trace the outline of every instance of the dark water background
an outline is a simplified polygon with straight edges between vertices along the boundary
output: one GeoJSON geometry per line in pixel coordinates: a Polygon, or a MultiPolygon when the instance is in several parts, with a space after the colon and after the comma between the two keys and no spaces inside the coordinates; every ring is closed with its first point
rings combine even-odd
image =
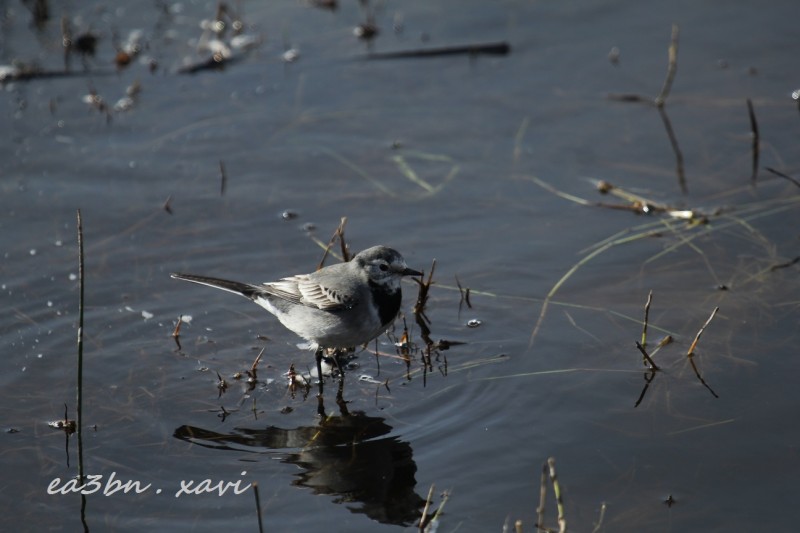
{"type": "MultiPolygon", "coordinates": [[[[83,213],[86,254],[84,453],[87,474],[151,484],[147,492],[88,495],[84,519],[91,531],[257,531],[254,492],[174,496],[182,481],[258,482],[266,531],[374,531],[411,529],[432,484],[434,509],[450,490],[439,531],[497,531],[518,519],[534,532],[542,463],[555,457],[570,531],[592,531],[606,505],[599,531],[792,531],[800,518],[795,501],[800,470],[797,381],[798,264],[777,268],[800,255],[800,188],[765,167],[799,178],[800,112],[790,93],[799,88],[797,2],[627,2],[383,2],[370,8],[381,33],[368,45],[351,34],[367,14],[354,0],[331,12],[293,1],[236,3],[247,33],[261,42],[222,71],[177,74],[184,62],[208,57],[195,52],[201,21],[215,16],[215,2],[137,3],[52,2],[49,20],[38,30],[25,3],[0,1],[0,64],[22,61],[51,71],[63,68],[61,17],[66,16],[75,36],[87,31],[99,36],[95,57],[71,59],[74,76],[5,82],[0,88],[0,270],[2,371],[1,530],[82,530],[79,495],[48,495],[50,482],[77,474],[76,440],[47,425],[75,409],[77,302],[76,209],[83,213]],[[329,383],[320,418],[315,393],[290,395],[284,374],[292,363],[303,372],[314,361],[274,319],[243,299],[171,280],[168,272],[185,271],[262,282],[313,268],[342,216],[354,251],[382,242],[399,249],[414,268],[436,271],[428,308],[434,338],[466,342],[439,354],[427,375],[417,353],[408,372],[400,359],[362,353],[345,379],[342,406],[329,383]],[[593,189],[598,178],[657,202],[708,213],[708,224],[581,205],[542,187],[541,183],[591,202],[625,203],[593,189]],[[608,94],[658,95],[664,81],[672,24],[680,27],[677,76],[665,106],[683,157],[689,194],[680,193],[673,151],[656,107],[608,98],[608,94]],[[364,61],[365,53],[497,41],[510,43],[510,55],[364,61]],[[653,289],[648,349],[667,333],[676,341],[654,355],[661,368],[636,408],[647,375],[634,342],[640,339],[644,302],[653,289]],[[127,69],[114,68],[114,46],[141,29],[144,50],[127,69]],[[129,110],[103,113],[83,100],[93,90],[112,108],[135,80],[142,87],[129,110]],[[718,399],[698,381],[685,355],[695,335],[717,305],[720,310],[699,341],[694,360],[718,399]],[[747,98],[758,120],[760,155],[757,186],[751,185],[752,141],[747,98]],[[249,368],[261,348],[266,348],[254,391],[231,376],[249,368]],[[171,336],[178,315],[191,315],[178,350],[171,336]],[[471,290],[471,309],[461,304],[455,277],[471,290]],[[280,59],[290,45],[301,52],[291,65],[280,59]],[[544,299],[574,266],[580,266],[554,291],[543,315],[544,299]],[[216,372],[231,384],[220,398],[216,372]],[[228,180],[221,195],[220,160],[228,180]]],[[[556,509],[549,484],[546,523],[556,528],[556,509]]],[[[409,318],[416,287],[408,283],[403,304],[409,318]]],[[[385,336],[379,349],[395,353],[385,336]]]]}

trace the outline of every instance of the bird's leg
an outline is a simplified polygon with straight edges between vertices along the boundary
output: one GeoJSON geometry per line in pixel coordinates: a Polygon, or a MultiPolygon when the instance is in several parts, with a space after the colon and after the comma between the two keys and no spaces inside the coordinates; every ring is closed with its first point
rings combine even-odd
{"type": "Polygon", "coordinates": [[[317,399],[318,400],[317,413],[320,418],[320,419],[325,420],[327,416],[326,416],[324,404],[324,398],[322,394],[318,394],[317,399]]]}
{"type": "Polygon", "coordinates": [[[336,402],[340,410],[341,417],[346,417],[350,415],[347,406],[347,402],[343,399],[344,376],[340,379],[336,398],[336,402]]]}
{"type": "Polygon", "coordinates": [[[333,359],[337,369],[339,371],[339,375],[340,379],[344,380],[344,370],[341,365],[341,358],[346,355],[347,351],[337,348],[333,354],[333,359]]]}
{"type": "Polygon", "coordinates": [[[319,392],[321,396],[323,393],[323,385],[322,362],[324,348],[318,345],[315,355],[317,369],[318,373],[319,385],[319,392]]]}

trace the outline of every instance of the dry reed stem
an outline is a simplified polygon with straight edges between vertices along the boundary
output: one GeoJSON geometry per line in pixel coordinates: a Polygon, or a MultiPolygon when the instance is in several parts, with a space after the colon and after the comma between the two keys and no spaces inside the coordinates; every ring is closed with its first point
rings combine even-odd
{"type": "Polygon", "coordinates": [[[428,533],[435,530],[439,521],[445,505],[449,499],[450,495],[450,490],[445,490],[442,494],[442,500],[428,524],[429,525],[425,528],[425,532],[428,533]]]}
{"type": "Polygon", "coordinates": [[[262,514],[261,508],[260,497],[258,487],[258,482],[254,482],[250,485],[253,487],[257,513],[259,533],[263,533],[263,529],[262,514]]]}
{"type": "Polygon", "coordinates": [[[434,484],[431,484],[422,513],[420,518],[419,525],[419,530],[423,531],[428,521],[427,516],[428,511],[429,511],[435,486],[434,484]]]}
{"type": "Polygon", "coordinates": [[[545,528],[544,523],[546,496],[546,486],[548,469],[545,462],[542,467],[539,496],[540,496],[539,505],[537,508],[537,521],[536,525],[537,529],[542,530],[545,528]]]}
{"type": "Polygon", "coordinates": [[[702,334],[713,319],[719,310],[719,307],[715,307],[711,314],[696,335],[687,353],[687,357],[692,357],[697,344],[702,334]]]}
{"type": "Polygon", "coordinates": [[[642,354],[652,370],[660,370],[660,368],[658,367],[642,345],[637,341],[636,346],[642,354]]]}
{"type": "MultiPolygon", "coordinates": [[[[528,346],[532,346],[544,320],[550,304],[569,305],[563,302],[554,302],[553,297],[577,270],[599,255],[615,246],[662,234],[658,228],[665,224],[676,235],[680,237],[680,241],[667,247],[659,253],[649,258],[647,262],[651,262],[683,246],[692,246],[692,240],[741,224],[750,233],[758,233],[748,222],[764,217],[776,215],[793,208],[800,200],[800,196],[789,196],[746,204],[737,208],[738,216],[719,214],[720,221],[710,226],[706,226],[704,231],[687,235],[687,232],[696,226],[684,225],[677,228],[662,219],[622,230],[580,252],[591,252],[572,266],[553,286],[545,297],[541,299],[542,305],[540,312],[531,334],[528,346]]],[[[596,205],[586,200],[559,191],[535,176],[520,176],[559,196],[582,205],[596,205]]],[[[473,291],[477,294],[500,297],[492,293],[473,291]]],[[[704,260],[709,263],[700,249],[694,248],[704,260]]],[[[515,297],[528,301],[537,301],[540,299],[515,297]]],[[[440,286],[449,289],[452,287],[440,286]]]]}
{"type": "Polygon", "coordinates": [[[344,229],[347,222],[347,217],[341,217],[340,222],[338,226],[332,235],[327,245],[322,245],[320,241],[316,241],[323,246],[324,250],[323,256],[320,261],[316,269],[317,271],[323,268],[326,259],[329,254],[332,247],[337,238],[339,239],[341,247],[342,255],[341,259],[345,262],[349,261],[349,248],[345,242],[344,233],[344,229]]]}
{"type": "Polygon", "coordinates": [[[84,243],[82,218],[80,208],[77,213],[78,262],[79,260],[79,312],[77,346],[77,391],[76,406],[77,414],[76,418],[77,428],[78,452],[79,478],[79,483],[83,485],[84,475],[83,453],[82,438],[82,421],[83,417],[82,404],[83,392],[82,388],[83,380],[83,349],[84,327],[85,268],[84,263],[84,243]]]}
{"type": "Polygon", "coordinates": [[[598,533],[603,523],[605,513],[607,506],[605,502],[604,501],[601,505],[600,512],[597,523],[596,523],[594,528],[591,533],[598,533]]]}
{"type": "Polygon", "coordinates": [[[651,288],[648,295],[644,310],[644,321],[642,331],[641,339],[641,343],[642,347],[647,347],[647,330],[649,318],[649,314],[650,308],[652,301],[653,292],[651,288]]]}
{"type": "Polygon", "coordinates": [[[701,375],[694,361],[694,351],[699,340],[702,334],[713,319],[720,308],[716,307],[698,332],[689,348],[687,352],[687,356],[695,374],[698,379],[711,393],[716,398],[720,398],[711,387],[707,383],[701,375]]]}
{"type": "Polygon", "coordinates": [[[676,158],[676,170],[680,188],[683,194],[687,194],[688,190],[685,176],[683,156],[678,144],[673,128],[664,108],[668,96],[670,92],[677,70],[678,41],[679,33],[679,28],[677,24],[673,24],[672,29],[670,45],[668,49],[668,65],[667,74],[660,93],[656,98],[654,102],[659,111],[660,116],[664,125],[672,148],[676,158]]]}
{"type": "Polygon", "coordinates": [[[558,515],[557,519],[559,526],[559,533],[565,533],[567,528],[566,518],[565,516],[563,499],[555,468],[555,459],[551,457],[546,461],[549,469],[549,476],[552,483],[557,505],[558,515]]]}
{"type": "Polygon", "coordinates": [[[655,104],[659,107],[663,107],[670,92],[677,70],[678,39],[679,35],[679,28],[677,24],[673,24],[672,29],[670,45],[668,49],[668,65],[667,74],[660,92],[655,100],[655,104]]]}
{"type": "Polygon", "coordinates": [[[180,333],[182,322],[183,315],[180,315],[178,319],[175,327],[171,335],[176,338],[180,337],[180,333]]]}

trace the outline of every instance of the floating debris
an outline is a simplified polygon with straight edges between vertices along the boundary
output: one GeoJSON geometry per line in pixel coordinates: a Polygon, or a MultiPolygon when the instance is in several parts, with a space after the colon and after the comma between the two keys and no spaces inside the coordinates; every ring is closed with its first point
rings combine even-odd
{"type": "Polygon", "coordinates": [[[296,48],[288,48],[281,56],[282,60],[287,63],[291,63],[297,60],[300,55],[300,51],[296,48]]]}
{"type": "Polygon", "coordinates": [[[245,51],[253,49],[259,46],[262,41],[261,37],[253,34],[241,34],[233,37],[230,42],[230,49],[245,51]]]}
{"type": "Polygon", "coordinates": [[[375,37],[379,32],[378,27],[372,22],[368,20],[367,22],[360,24],[353,29],[353,34],[358,38],[364,40],[369,40],[375,37]]]}
{"type": "Polygon", "coordinates": [[[312,0],[311,5],[318,8],[332,10],[330,11],[335,11],[338,7],[338,0],[312,0]]]}
{"type": "Polygon", "coordinates": [[[615,46],[611,48],[608,54],[608,58],[610,63],[615,66],[619,65],[620,55],[620,49],[615,46]]]}
{"type": "Polygon", "coordinates": [[[64,431],[68,434],[72,434],[76,431],[77,425],[75,420],[68,419],[59,420],[53,421],[48,422],[48,426],[55,429],[59,429],[64,431]]]}
{"type": "Polygon", "coordinates": [[[141,52],[143,48],[142,42],[145,33],[139,29],[134,29],[129,34],[125,42],[117,47],[117,53],[115,57],[115,62],[118,68],[123,68],[128,66],[141,52]]]}

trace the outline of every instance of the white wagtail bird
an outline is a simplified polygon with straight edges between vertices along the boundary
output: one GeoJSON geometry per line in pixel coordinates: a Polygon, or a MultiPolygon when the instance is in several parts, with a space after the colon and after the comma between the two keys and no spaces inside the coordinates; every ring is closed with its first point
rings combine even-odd
{"type": "Polygon", "coordinates": [[[345,349],[362,345],[384,333],[398,315],[402,302],[401,282],[402,276],[422,276],[421,272],[409,268],[401,254],[386,246],[375,246],[360,252],[347,262],[330,265],[312,273],[296,275],[261,284],[250,284],[191,274],[173,273],[171,277],[213,287],[246,297],[276,316],[283,325],[316,348],[316,361],[319,380],[322,384],[321,360],[325,349],[345,349]]]}

